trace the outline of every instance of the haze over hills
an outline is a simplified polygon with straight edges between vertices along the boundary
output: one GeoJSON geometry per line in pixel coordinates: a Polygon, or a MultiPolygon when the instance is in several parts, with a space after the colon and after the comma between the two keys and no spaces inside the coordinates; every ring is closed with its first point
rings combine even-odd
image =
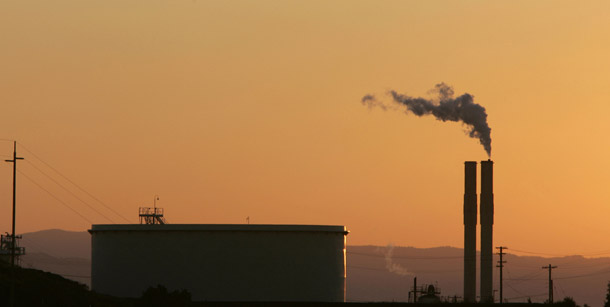
{"type": "Polygon", "coordinates": [[[43,253],[53,257],[62,258],[78,258],[91,259],[91,250],[90,235],[87,231],[80,232],[68,231],[57,229],[51,229],[35,232],[27,233],[23,234],[22,245],[27,246],[28,253],[43,253]]]}
{"type": "Polygon", "coordinates": [[[89,233],[85,232],[77,232],[55,229],[22,234],[22,238],[21,245],[26,247],[26,255],[22,257],[21,261],[22,267],[29,268],[34,268],[58,274],[68,278],[90,286],[91,260],[91,246],[89,233]]]}
{"type": "MultiPolygon", "coordinates": [[[[447,247],[424,248],[389,246],[347,246],[347,301],[408,301],[408,292],[413,285],[413,277],[417,276],[418,284],[436,284],[441,290],[441,295],[446,297],[461,296],[463,291],[463,252],[461,248],[447,247]]],[[[543,302],[548,296],[548,272],[541,267],[550,264],[558,266],[553,272],[555,300],[561,300],[567,296],[573,297],[579,305],[587,304],[593,307],[601,307],[604,301],[607,283],[610,278],[610,258],[587,258],[580,256],[557,257],[549,258],[507,254],[503,259],[507,261],[504,271],[504,298],[511,302],[525,302],[529,297],[534,302],[543,302]]],[[[40,269],[59,274],[71,279],[90,285],[91,246],[88,232],[74,232],[55,229],[23,234],[22,245],[26,247],[27,254],[22,259],[22,266],[40,269]]],[[[494,271],[494,289],[499,289],[498,270],[494,271]]]]}
{"type": "MultiPolygon", "coordinates": [[[[347,263],[348,270],[347,281],[347,296],[350,301],[406,301],[408,297],[408,289],[413,286],[413,277],[417,276],[419,284],[436,284],[440,287],[442,296],[461,296],[463,292],[463,250],[459,248],[443,247],[422,249],[411,247],[348,246],[347,263]]],[[[548,271],[541,268],[549,264],[559,267],[552,272],[554,284],[554,298],[556,302],[568,296],[574,298],[579,305],[602,306],[605,298],[607,284],[610,279],[610,258],[587,258],[579,256],[555,257],[551,258],[524,256],[506,254],[503,259],[507,262],[504,269],[504,298],[511,302],[526,302],[529,297],[534,302],[542,302],[548,298],[548,271]]],[[[499,274],[497,268],[494,272],[494,289],[499,289],[499,274]]],[[[499,260],[497,255],[494,255],[494,264],[499,260]]],[[[499,295],[496,291],[495,296],[497,300],[499,295]]]]}

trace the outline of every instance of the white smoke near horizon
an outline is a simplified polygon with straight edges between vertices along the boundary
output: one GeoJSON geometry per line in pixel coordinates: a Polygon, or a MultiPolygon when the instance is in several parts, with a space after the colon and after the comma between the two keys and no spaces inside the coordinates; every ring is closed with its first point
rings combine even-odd
{"type": "Polygon", "coordinates": [[[453,88],[444,83],[439,83],[429,92],[438,95],[436,100],[427,99],[419,97],[415,98],[391,90],[387,93],[392,99],[395,105],[389,105],[377,99],[374,95],[368,94],[361,99],[362,104],[367,105],[369,108],[378,107],[385,111],[389,110],[398,110],[400,105],[406,107],[406,113],[412,113],[419,117],[426,115],[432,115],[438,120],[445,121],[460,122],[467,126],[467,134],[472,138],[477,138],[489,157],[491,157],[491,129],[487,122],[487,116],[485,108],[478,104],[474,103],[473,96],[467,93],[455,98],[453,88]]]}
{"type": "Polygon", "coordinates": [[[388,244],[384,250],[381,250],[382,254],[384,255],[386,268],[389,272],[394,273],[398,275],[403,276],[414,275],[408,269],[393,261],[392,256],[393,256],[394,248],[393,244],[388,244]]]}

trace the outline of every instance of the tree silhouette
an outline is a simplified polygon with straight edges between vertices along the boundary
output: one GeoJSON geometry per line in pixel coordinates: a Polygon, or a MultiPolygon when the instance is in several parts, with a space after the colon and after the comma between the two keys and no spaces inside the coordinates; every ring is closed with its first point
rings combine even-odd
{"type": "Polygon", "coordinates": [[[191,303],[191,294],[186,290],[168,292],[167,288],[162,285],[158,285],[157,287],[149,287],[142,295],[142,296],[137,303],[136,306],[145,306],[149,307],[164,306],[173,306],[177,307],[182,306],[189,306],[191,303]]]}
{"type": "Polygon", "coordinates": [[[610,307],[610,282],[608,282],[607,286],[607,290],[606,299],[604,305],[604,307],[610,307]]]}
{"type": "Polygon", "coordinates": [[[576,303],[572,297],[565,297],[561,303],[568,307],[580,307],[580,306],[576,304],[576,303]]]}

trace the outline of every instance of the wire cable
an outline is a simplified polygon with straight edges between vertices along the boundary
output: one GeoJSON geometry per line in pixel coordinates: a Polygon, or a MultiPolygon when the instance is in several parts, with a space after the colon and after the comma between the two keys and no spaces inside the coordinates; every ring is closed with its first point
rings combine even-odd
{"type": "MultiPolygon", "coordinates": [[[[395,259],[401,259],[422,260],[431,260],[450,259],[463,259],[463,256],[456,256],[434,257],[422,257],[402,256],[393,256],[390,258],[395,259]]],[[[365,253],[353,252],[347,251],[346,253],[348,254],[365,256],[385,258],[386,256],[382,254],[373,254],[365,253]]]]}
{"type": "MultiPolygon", "coordinates": [[[[535,278],[545,272],[541,271],[538,270],[538,271],[524,275],[513,278],[512,277],[504,280],[524,280],[522,281],[529,280],[543,280],[543,278],[535,278]]],[[[508,268],[506,271],[509,272],[508,268]]]]}
{"type": "Polygon", "coordinates": [[[562,292],[564,297],[568,297],[568,296],[563,288],[560,283],[558,283],[554,282],[553,285],[553,286],[556,291],[556,286],[558,286],[561,291],[562,292]]]}
{"type": "Polygon", "coordinates": [[[510,283],[506,283],[506,286],[513,290],[515,292],[521,295],[525,295],[525,294],[514,288],[510,283]]]}
{"type": "Polygon", "coordinates": [[[116,223],[114,221],[102,213],[82,199],[76,195],[76,194],[69,190],[54,179],[52,177],[41,170],[29,161],[27,160],[23,160],[28,163],[34,168],[44,175],[64,190],[87,206],[94,211],[112,223],[116,223]]]}
{"type": "Polygon", "coordinates": [[[523,253],[529,254],[542,255],[557,257],[563,257],[567,255],[554,254],[546,253],[534,252],[519,250],[512,248],[511,247],[511,251],[523,253]]]}
{"type": "Polygon", "coordinates": [[[17,170],[19,173],[35,185],[39,187],[39,188],[47,193],[56,200],[82,218],[90,224],[94,223],[76,210],[68,205],[49,191],[44,188],[28,176],[23,173],[22,171],[18,170],[17,170]]]}
{"type": "Polygon", "coordinates": [[[558,257],[579,256],[588,257],[593,256],[606,255],[610,254],[610,250],[608,250],[593,252],[585,254],[577,254],[579,255],[571,254],[555,254],[549,253],[535,252],[529,251],[519,250],[512,248],[511,247],[511,251],[512,251],[529,254],[547,256],[558,257]]]}
{"type": "Polygon", "coordinates": [[[109,206],[81,187],[73,181],[61,173],[55,168],[43,160],[26,147],[23,144],[19,143],[19,146],[25,150],[34,157],[41,162],[51,169],[63,178],[69,182],[81,191],[111,211],[115,214],[123,219],[129,223],[131,223],[131,221],[126,218],[109,206]]]}
{"type": "MultiPolygon", "coordinates": [[[[349,268],[365,270],[379,271],[384,272],[393,273],[387,269],[376,268],[357,266],[348,265],[345,267],[349,268]]],[[[445,270],[425,271],[419,271],[421,270],[413,271],[409,270],[409,272],[414,274],[425,273],[443,273],[456,272],[460,272],[463,270],[445,270]]]]}
{"type": "Polygon", "coordinates": [[[530,295],[526,295],[519,297],[515,297],[507,298],[507,300],[519,299],[526,298],[530,298],[537,297],[546,296],[549,294],[545,293],[541,293],[543,294],[530,295]]]}
{"type": "Polygon", "coordinates": [[[389,273],[390,272],[386,269],[368,268],[369,267],[352,266],[348,265],[347,268],[357,269],[366,270],[376,271],[387,272],[389,273]]]}
{"type": "Polygon", "coordinates": [[[606,274],[610,273],[610,270],[602,270],[604,271],[600,271],[587,274],[576,275],[561,277],[554,277],[553,279],[555,280],[570,279],[586,277],[600,275],[606,274]]]}

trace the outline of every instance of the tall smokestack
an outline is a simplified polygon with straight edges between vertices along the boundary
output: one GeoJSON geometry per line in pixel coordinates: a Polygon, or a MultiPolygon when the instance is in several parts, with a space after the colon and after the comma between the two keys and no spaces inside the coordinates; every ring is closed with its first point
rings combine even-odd
{"type": "Polygon", "coordinates": [[[493,179],[493,161],[489,160],[485,161],[481,161],[481,183],[480,206],[481,241],[481,261],[480,259],[481,275],[480,292],[481,302],[493,302],[493,251],[493,230],[494,212],[493,179]]]}
{"type": "Polygon", "coordinates": [[[475,303],[476,297],[476,236],[477,214],[476,174],[477,172],[477,162],[473,161],[465,161],[465,181],[464,204],[463,210],[464,220],[464,292],[463,296],[465,302],[475,303]]]}

